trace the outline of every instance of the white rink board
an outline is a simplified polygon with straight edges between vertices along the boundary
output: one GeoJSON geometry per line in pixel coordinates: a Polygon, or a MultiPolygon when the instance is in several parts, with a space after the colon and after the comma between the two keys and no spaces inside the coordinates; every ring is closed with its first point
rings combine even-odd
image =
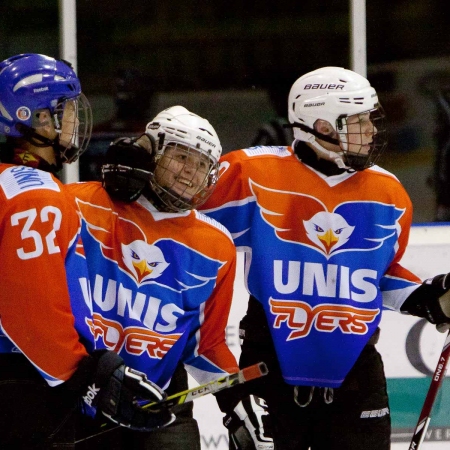
{"type": "MultiPolygon", "coordinates": [[[[433,225],[414,226],[411,231],[409,246],[401,263],[423,279],[441,273],[450,272],[450,226],[443,225],[437,226],[433,225]]],[[[409,362],[405,352],[405,342],[406,336],[413,325],[417,323],[417,319],[391,312],[385,313],[381,325],[382,331],[380,341],[377,347],[383,356],[387,378],[406,377],[417,377],[422,375],[409,362]]],[[[194,415],[200,426],[202,450],[228,450],[228,440],[227,431],[222,424],[222,415],[213,396],[210,395],[195,401],[194,415]]],[[[240,351],[238,335],[238,328],[239,322],[246,312],[248,296],[243,279],[243,260],[242,255],[238,253],[238,263],[233,302],[227,329],[227,342],[234,354],[238,359],[240,351]]],[[[421,334],[422,358],[427,367],[433,372],[440,353],[445,336],[435,331],[434,327],[427,324],[421,334]]],[[[426,450],[449,450],[450,443],[447,439],[446,442],[423,442],[421,449],[426,450]]],[[[409,449],[409,443],[392,443],[391,450],[405,450],[409,449]]],[[[190,379],[191,387],[196,385],[194,381],[190,379]]],[[[449,406],[449,430],[450,428],[450,404],[449,406]]]]}

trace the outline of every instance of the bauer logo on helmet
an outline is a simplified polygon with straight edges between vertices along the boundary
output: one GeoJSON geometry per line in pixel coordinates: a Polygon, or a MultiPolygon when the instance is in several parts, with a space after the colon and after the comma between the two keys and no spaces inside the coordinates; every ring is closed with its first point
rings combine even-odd
{"type": "Polygon", "coordinates": [[[339,90],[343,90],[345,86],[346,85],[330,84],[306,84],[304,87],[305,90],[311,90],[309,89],[315,90],[320,89],[339,90]]]}

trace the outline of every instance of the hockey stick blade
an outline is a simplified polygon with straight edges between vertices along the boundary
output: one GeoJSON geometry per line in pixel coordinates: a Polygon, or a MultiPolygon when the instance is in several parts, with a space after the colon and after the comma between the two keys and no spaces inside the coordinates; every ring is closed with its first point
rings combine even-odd
{"type": "Polygon", "coordinates": [[[144,409],[158,409],[162,406],[171,407],[193,401],[208,394],[215,393],[234,386],[266,375],[268,372],[267,366],[263,361],[254,365],[245,368],[236,373],[225,376],[203,385],[168,396],[163,402],[153,402],[140,406],[144,409]]]}
{"type": "Polygon", "coordinates": [[[425,438],[426,434],[431,418],[431,414],[435,399],[445,376],[446,370],[450,357],[450,331],[449,331],[445,340],[443,348],[441,353],[426,396],[424,402],[419,418],[410,443],[409,450],[418,450],[425,438]]]}

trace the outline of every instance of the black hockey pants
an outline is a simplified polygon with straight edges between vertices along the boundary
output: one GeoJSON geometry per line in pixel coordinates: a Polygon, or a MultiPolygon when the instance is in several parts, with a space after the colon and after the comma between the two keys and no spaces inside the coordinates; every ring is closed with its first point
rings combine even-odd
{"type": "Polygon", "coordinates": [[[244,340],[240,362],[241,368],[264,360],[269,367],[269,375],[247,383],[250,392],[265,399],[268,405],[276,450],[369,450],[390,450],[390,442],[391,424],[385,378],[382,360],[374,345],[367,345],[340,388],[330,390],[305,386],[296,388],[285,383],[282,377],[273,346],[244,340]]]}
{"type": "Polygon", "coordinates": [[[70,394],[56,387],[50,387],[27,359],[21,354],[0,354],[0,449],[22,450],[67,449],[73,448],[75,425],[76,399],[70,394]]]}

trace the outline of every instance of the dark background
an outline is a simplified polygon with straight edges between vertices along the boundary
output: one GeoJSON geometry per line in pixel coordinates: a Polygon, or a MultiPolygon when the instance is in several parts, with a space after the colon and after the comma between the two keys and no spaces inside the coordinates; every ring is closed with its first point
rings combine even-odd
{"type": "MultiPolygon", "coordinates": [[[[78,38],[78,61],[79,73],[87,93],[112,92],[114,72],[119,68],[130,68],[140,71],[158,91],[265,88],[280,82],[292,83],[300,74],[324,65],[349,66],[349,13],[350,1],[346,0],[147,0],[77,0],[78,38]]],[[[398,60],[450,56],[449,13],[445,12],[446,0],[368,0],[366,5],[367,13],[367,57],[369,65],[398,60]]],[[[42,0],[35,2],[20,0],[9,2],[2,0],[0,8],[0,53],[2,57],[30,50],[55,55],[59,53],[58,4],[57,0],[42,0]]]]}
{"type": "MultiPolygon", "coordinates": [[[[334,65],[350,68],[350,0],[340,0],[77,0],[77,70],[85,93],[92,102],[96,133],[123,134],[140,130],[161,109],[179,103],[210,120],[218,133],[225,151],[249,145],[260,124],[277,114],[277,103],[282,104],[278,114],[285,115],[287,93],[291,84],[301,75],[318,67],[334,65]]],[[[390,127],[390,143],[388,157],[383,158],[384,165],[401,179],[417,206],[415,220],[430,221],[433,215],[434,192],[431,183],[436,148],[437,108],[437,90],[450,79],[450,16],[446,0],[366,0],[368,78],[377,90],[388,116],[390,127]]],[[[22,52],[42,53],[57,57],[59,53],[59,1],[0,0],[0,60],[22,52]]],[[[444,137],[448,124],[441,121],[444,137]]],[[[94,138],[91,153],[98,151],[94,138]]]]}

